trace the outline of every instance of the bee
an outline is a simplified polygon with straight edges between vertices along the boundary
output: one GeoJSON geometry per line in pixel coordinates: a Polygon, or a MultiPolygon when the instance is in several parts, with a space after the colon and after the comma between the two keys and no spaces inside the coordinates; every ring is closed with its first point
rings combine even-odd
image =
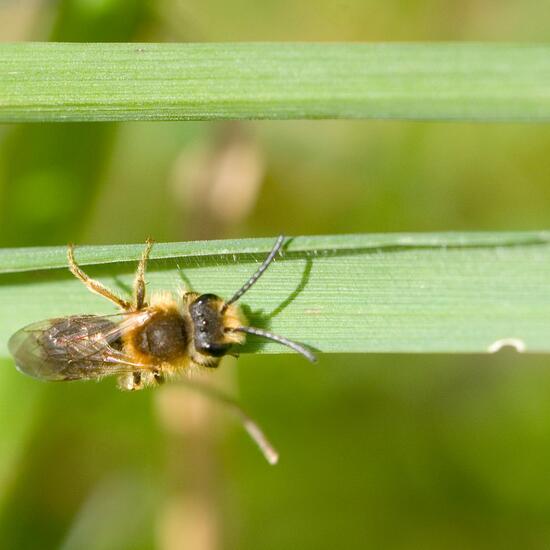
{"type": "Polygon", "coordinates": [[[236,303],[261,277],[278,254],[286,238],[279,235],[271,251],[257,270],[243,286],[228,300],[211,293],[202,294],[184,291],[175,296],[169,292],[153,292],[148,299],[146,295],[145,271],[153,242],[148,240],[136,270],[132,301],[122,299],[98,281],[91,278],[80,268],[75,259],[73,245],[68,246],[68,261],[70,272],[91,291],[109,300],[119,308],[120,312],[114,315],[77,315],[46,320],[22,328],[10,338],[8,346],[18,368],[22,373],[47,381],[96,380],[112,375],[118,376],[118,385],[122,390],[136,391],[148,386],[155,386],[197,368],[217,368],[223,356],[245,343],[246,335],[253,335],[272,340],[288,347],[313,362],[316,358],[309,349],[288,339],[249,325],[241,309],[236,303]]]}

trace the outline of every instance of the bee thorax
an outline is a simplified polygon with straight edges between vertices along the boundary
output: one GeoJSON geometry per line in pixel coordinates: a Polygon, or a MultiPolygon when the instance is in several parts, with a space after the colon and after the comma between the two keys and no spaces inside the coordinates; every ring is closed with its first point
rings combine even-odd
{"type": "Polygon", "coordinates": [[[140,327],[127,337],[127,347],[133,349],[138,356],[146,362],[161,363],[167,361],[172,361],[178,359],[186,354],[189,337],[185,321],[179,313],[175,311],[162,311],[155,314],[149,322],[140,327]]]}

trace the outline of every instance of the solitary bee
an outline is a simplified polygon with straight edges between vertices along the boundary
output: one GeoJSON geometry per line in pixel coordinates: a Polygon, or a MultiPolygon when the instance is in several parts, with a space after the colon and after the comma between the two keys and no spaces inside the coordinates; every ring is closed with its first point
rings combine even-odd
{"type": "Polygon", "coordinates": [[[89,277],[75,262],[73,246],[68,247],[69,270],[90,290],[108,299],[121,309],[121,313],[109,316],[78,315],[52,319],[32,324],[18,331],[10,338],[8,346],[19,370],[28,375],[45,380],[96,380],[109,375],[118,375],[118,386],[124,390],[139,390],[147,386],[157,385],[194,367],[216,368],[222,357],[230,352],[233,346],[245,344],[246,333],[267,338],[291,348],[313,362],[316,358],[309,350],[299,344],[261,329],[249,326],[241,310],[236,303],[264,273],[283,245],[284,237],[280,235],[268,256],[250,279],[227,302],[217,295],[185,292],[175,298],[170,292],[157,292],[146,298],[145,269],[153,243],[148,240],[136,271],[132,302],[122,299],[96,280],[89,277]]]}

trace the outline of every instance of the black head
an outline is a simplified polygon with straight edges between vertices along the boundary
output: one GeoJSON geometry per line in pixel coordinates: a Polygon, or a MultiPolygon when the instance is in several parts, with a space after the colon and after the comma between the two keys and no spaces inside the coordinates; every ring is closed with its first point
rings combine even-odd
{"type": "Polygon", "coordinates": [[[222,310],[224,303],[221,298],[213,294],[203,294],[191,303],[189,310],[193,325],[194,331],[194,346],[198,352],[215,357],[220,357],[224,355],[229,351],[231,344],[225,342],[224,335],[223,314],[222,310]]]}
{"type": "Polygon", "coordinates": [[[227,341],[225,331],[246,333],[270,339],[288,347],[301,354],[313,363],[316,359],[312,352],[303,346],[286,338],[255,327],[247,326],[225,327],[223,322],[225,313],[232,304],[240,299],[257,281],[273,261],[284,243],[284,236],[280,235],[276,241],[271,251],[256,271],[242,287],[228,300],[224,302],[221,298],[213,294],[204,294],[198,297],[190,306],[190,313],[194,330],[194,346],[201,353],[215,357],[220,357],[228,353],[231,346],[227,341]]]}

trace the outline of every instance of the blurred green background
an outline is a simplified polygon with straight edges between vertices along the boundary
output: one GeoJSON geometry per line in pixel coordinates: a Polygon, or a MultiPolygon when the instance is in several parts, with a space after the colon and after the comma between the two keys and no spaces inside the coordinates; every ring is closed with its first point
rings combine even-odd
{"type": "MultiPolygon", "coordinates": [[[[292,356],[250,356],[228,361],[215,376],[258,419],[281,451],[280,465],[269,467],[228,412],[176,386],[135,394],[122,394],[109,379],[101,383],[45,385],[18,374],[9,360],[0,365],[0,544],[1,548],[126,549],[216,549],[347,548],[425,549],[546,548],[550,547],[550,365],[548,359],[504,353],[494,356],[324,356],[315,368],[292,356]]],[[[543,125],[526,125],[357,121],[20,125],[0,126],[0,246],[88,243],[141,242],[149,235],[162,240],[350,232],[542,229],[550,216],[550,129],[543,125]]],[[[537,2],[480,0],[434,2],[430,0],[265,2],[206,0],[0,0],[0,40],[121,41],[175,41],[310,40],[321,41],[470,40],[547,41],[549,10],[537,2]]]]}

